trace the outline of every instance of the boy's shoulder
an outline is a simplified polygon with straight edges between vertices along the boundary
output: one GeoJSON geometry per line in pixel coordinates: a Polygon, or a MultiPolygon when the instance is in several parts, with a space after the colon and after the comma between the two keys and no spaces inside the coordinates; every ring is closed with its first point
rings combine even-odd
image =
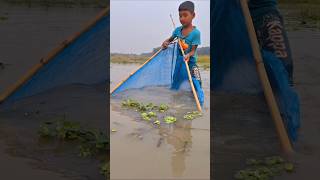
{"type": "Polygon", "coordinates": [[[182,30],[183,26],[179,26],[175,28],[174,32],[180,32],[182,30]]]}
{"type": "Polygon", "coordinates": [[[193,29],[193,33],[200,35],[201,34],[199,29],[196,27],[193,29]]]}
{"type": "Polygon", "coordinates": [[[180,35],[182,28],[182,26],[178,26],[180,27],[176,27],[173,32],[172,35],[175,37],[181,36],[180,35]]]}

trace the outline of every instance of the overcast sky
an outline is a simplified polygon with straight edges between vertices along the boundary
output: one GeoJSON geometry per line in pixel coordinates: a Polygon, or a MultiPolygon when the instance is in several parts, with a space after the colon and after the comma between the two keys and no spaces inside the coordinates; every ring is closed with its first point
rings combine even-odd
{"type": "MultiPolygon", "coordinates": [[[[111,36],[110,38],[111,42],[110,46],[112,53],[131,53],[138,54],[146,52],[151,52],[153,48],[161,45],[164,40],[170,36],[173,30],[173,26],[170,17],[171,13],[177,26],[180,25],[178,14],[178,5],[184,1],[176,0],[111,0],[111,11],[110,20],[111,24],[110,29],[111,36]]],[[[210,0],[192,0],[195,4],[195,10],[196,16],[193,23],[200,30],[202,43],[200,47],[209,46],[210,42],[210,0]]]]}

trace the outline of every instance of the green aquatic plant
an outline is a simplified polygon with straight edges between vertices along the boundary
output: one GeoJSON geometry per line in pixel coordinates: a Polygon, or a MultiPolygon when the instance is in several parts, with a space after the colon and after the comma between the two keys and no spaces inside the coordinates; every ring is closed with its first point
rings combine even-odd
{"type": "Polygon", "coordinates": [[[142,119],[148,121],[152,120],[150,119],[153,118],[157,117],[156,113],[151,111],[147,113],[146,112],[142,112],[141,115],[142,119]]]}
{"type": "Polygon", "coordinates": [[[75,122],[68,121],[62,120],[58,120],[56,124],[56,130],[57,136],[59,139],[66,140],[74,140],[78,138],[80,131],[80,124],[75,122]]]}
{"type": "Polygon", "coordinates": [[[38,133],[39,133],[40,137],[45,138],[54,138],[58,140],[67,141],[75,141],[81,143],[80,149],[80,156],[85,157],[93,155],[99,153],[103,153],[107,151],[109,143],[109,139],[107,137],[106,133],[96,130],[88,130],[81,127],[79,123],[77,123],[59,119],[60,120],[50,122],[46,122],[40,126],[38,133]]]}
{"type": "Polygon", "coordinates": [[[150,121],[150,117],[149,117],[148,113],[143,112],[142,114],[141,112],[141,116],[143,120],[150,121]]]}
{"type": "Polygon", "coordinates": [[[81,157],[89,157],[93,155],[92,152],[93,152],[91,148],[91,146],[85,145],[80,145],[79,148],[79,154],[77,154],[81,157]]]}
{"type": "Polygon", "coordinates": [[[149,117],[157,117],[157,114],[154,112],[150,111],[148,114],[149,117]]]}
{"type": "Polygon", "coordinates": [[[175,123],[177,119],[174,117],[170,116],[166,116],[164,119],[165,123],[170,124],[174,123],[174,121],[175,123]]]}
{"type": "Polygon", "coordinates": [[[101,132],[97,132],[97,130],[94,134],[94,138],[95,136],[93,143],[94,141],[95,147],[99,152],[103,152],[107,150],[108,149],[109,141],[106,134],[101,132]]]}
{"type": "Polygon", "coordinates": [[[202,114],[201,113],[197,111],[192,111],[194,112],[188,112],[186,113],[188,114],[184,115],[184,119],[188,120],[192,120],[202,116],[202,114]]]}
{"type": "Polygon", "coordinates": [[[294,171],[294,169],[295,169],[293,164],[291,163],[286,163],[284,164],[284,168],[287,172],[291,172],[290,173],[294,171]]]}
{"type": "Polygon", "coordinates": [[[122,105],[123,107],[136,108],[140,107],[140,103],[138,101],[130,99],[128,99],[123,101],[122,100],[122,105]]]}
{"type": "MultiPolygon", "coordinates": [[[[47,121],[40,125],[38,132],[41,138],[48,138],[60,140],[67,142],[74,141],[72,142],[77,142],[81,145],[77,146],[79,151],[78,155],[84,158],[89,157],[100,154],[105,157],[109,148],[109,140],[106,133],[100,131],[96,129],[91,130],[83,128],[79,123],[68,121],[64,118],[51,121],[47,121]]],[[[107,162],[100,167],[100,171],[105,177],[109,177],[109,166],[107,162]]]]}
{"type": "Polygon", "coordinates": [[[266,157],[264,160],[264,163],[267,165],[272,165],[281,164],[285,162],[283,158],[279,156],[274,156],[270,157],[266,157]]]}
{"type": "MultiPolygon", "coordinates": [[[[139,111],[140,113],[141,118],[146,121],[151,121],[151,119],[155,119],[153,123],[157,125],[160,125],[160,121],[158,119],[158,115],[156,112],[164,113],[168,111],[169,110],[169,106],[166,104],[160,103],[162,104],[156,105],[152,103],[146,103],[146,104],[138,102],[139,101],[131,99],[127,99],[122,101],[122,107],[130,109],[134,109],[135,111],[139,111]]],[[[184,114],[184,119],[191,120],[192,120],[201,116],[203,115],[201,113],[197,111],[192,111],[194,112],[188,112],[185,116],[184,114]]],[[[177,118],[171,116],[167,116],[164,118],[164,122],[168,124],[170,124],[176,122],[177,118]]],[[[163,117],[163,115],[159,115],[162,117],[163,117]]]]}
{"type": "Polygon", "coordinates": [[[143,112],[157,110],[162,113],[167,111],[169,108],[169,106],[165,104],[160,104],[159,106],[152,103],[149,103],[145,104],[141,102],[141,103],[136,100],[130,99],[130,98],[126,100],[123,100],[122,103],[122,107],[123,107],[136,110],[136,111],[143,112]]]}
{"type": "Polygon", "coordinates": [[[149,111],[154,110],[157,106],[152,103],[148,103],[146,106],[146,109],[149,111]]]}
{"type": "Polygon", "coordinates": [[[51,122],[45,122],[44,124],[40,125],[40,127],[38,131],[38,135],[39,133],[40,137],[47,138],[52,138],[56,136],[56,132],[54,130],[52,126],[49,126],[53,123],[51,122]]]}
{"type": "Polygon", "coordinates": [[[250,159],[246,159],[246,163],[249,167],[246,168],[242,170],[239,170],[234,176],[235,179],[242,180],[267,180],[271,179],[276,176],[280,175],[284,172],[288,172],[290,173],[294,171],[294,166],[291,162],[287,162],[281,157],[277,156],[273,156],[271,157],[267,157],[262,160],[250,159]]]}
{"type": "Polygon", "coordinates": [[[154,124],[159,125],[160,125],[160,121],[158,120],[157,120],[153,122],[154,124]]]}
{"type": "Polygon", "coordinates": [[[169,108],[169,106],[165,104],[160,104],[159,109],[158,108],[159,112],[163,112],[162,113],[167,111],[169,108]]]}
{"type": "Polygon", "coordinates": [[[4,21],[8,20],[8,17],[4,16],[0,16],[0,21],[4,21]]]}
{"type": "Polygon", "coordinates": [[[103,162],[100,167],[100,173],[106,177],[106,178],[109,177],[110,173],[110,163],[108,162],[103,162]]]}

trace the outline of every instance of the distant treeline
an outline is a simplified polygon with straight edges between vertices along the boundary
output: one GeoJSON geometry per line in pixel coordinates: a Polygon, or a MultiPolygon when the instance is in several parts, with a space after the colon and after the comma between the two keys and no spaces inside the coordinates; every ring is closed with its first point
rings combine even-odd
{"type": "MultiPolygon", "coordinates": [[[[210,55],[210,47],[200,47],[197,49],[198,55],[210,55]]],[[[159,50],[161,48],[159,47],[155,48],[154,48],[152,52],[147,53],[143,53],[139,55],[145,56],[149,56],[153,54],[159,50]]]]}

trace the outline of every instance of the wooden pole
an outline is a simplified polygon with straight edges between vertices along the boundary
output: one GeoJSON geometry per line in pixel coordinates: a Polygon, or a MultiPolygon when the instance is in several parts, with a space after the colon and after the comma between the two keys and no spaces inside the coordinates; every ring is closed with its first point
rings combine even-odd
{"type": "MultiPolygon", "coordinates": [[[[193,82],[189,68],[188,62],[184,60],[186,67],[188,75],[189,82],[195,99],[198,111],[201,112],[202,112],[202,109],[196,92],[194,87],[193,82]]],[[[184,58],[185,58],[185,54],[181,44],[181,41],[179,37],[178,39],[178,43],[180,51],[181,50],[183,57],[184,58]]],[[[176,27],[172,16],[170,13],[171,22],[172,21],[174,29],[176,27]]]]}
{"type": "Polygon", "coordinates": [[[7,89],[0,96],[0,105],[7,98],[12,94],[25,83],[34,75],[46,64],[52,60],[55,56],[78,38],[84,33],[86,32],[92,27],[101,19],[105,16],[106,16],[109,11],[109,7],[108,7],[101,12],[80,31],[74,34],[64,41],[57,47],[53,50],[45,57],[41,59],[39,63],[35,65],[30,69],[29,69],[25,75],[20,78],[17,82],[7,89]]]}
{"type": "MultiPolygon", "coordinates": [[[[202,112],[202,110],[197,94],[195,90],[193,82],[189,68],[188,62],[184,59],[184,60],[186,67],[188,75],[189,82],[194,96],[196,102],[197,108],[199,112],[202,112]]],[[[185,54],[181,44],[181,40],[179,39],[178,38],[178,43],[183,56],[183,58],[185,58],[185,54]]]]}
{"type": "Polygon", "coordinates": [[[289,154],[293,153],[293,149],[281,116],[279,110],[278,106],[273,93],[267,74],[265,68],[259,46],[254,27],[253,23],[248,6],[247,1],[248,0],[240,0],[241,5],[242,9],[244,15],[247,28],[249,35],[251,46],[253,51],[253,55],[256,63],[257,72],[261,82],[264,92],[269,109],[271,113],[272,118],[275,124],[276,129],[282,148],[283,149],[285,153],[289,154]]]}

